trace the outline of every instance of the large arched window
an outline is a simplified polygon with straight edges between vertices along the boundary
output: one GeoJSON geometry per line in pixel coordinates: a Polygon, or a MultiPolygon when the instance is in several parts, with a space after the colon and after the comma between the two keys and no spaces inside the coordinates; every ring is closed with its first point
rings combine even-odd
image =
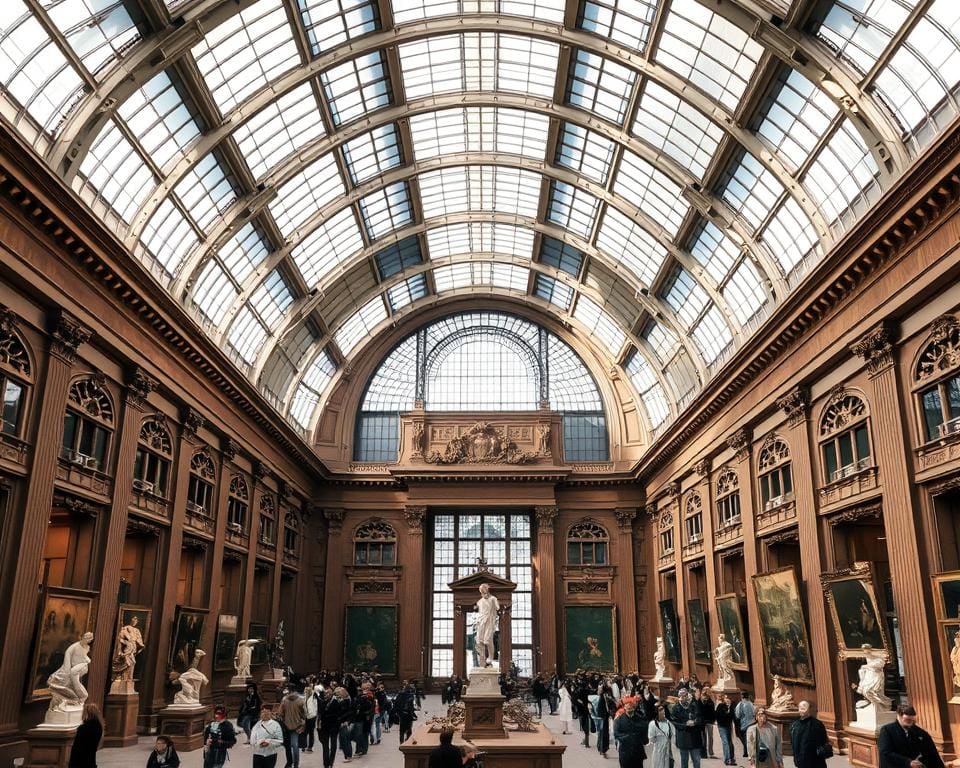
{"type": "Polygon", "coordinates": [[[772,509],[790,500],[793,495],[791,461],[789,447],[781,437],[772,436],[765,440],[760,452],[758,464],[761,503],[764,510],[772,509]]]}
{"type": "Polygon", "coordinates": [[[960,433],[960,322],[954,316],[944,315],[934,322],[929,344],[923,350],[916,365],[914,377],[918,387],[923,426],[924,441],[928,442],[960,433]]]}
{"type": "Polygon", "coordinates": [[[848,477],[869,467],[871,454],[868,427],[868,413],[866,403],[857,395],[841,389],[834,393],[822,416],[819,429],[824,475],[824,481],[828,483],[848,477]]]}
{"type": "Polygon", "coordinates": [[[687,496],[684,507],[684,523],[686,542],[687,545],[700,543],[703,539],[703,506],[702,499],[699,493],[693,491],[687,496]]]}
{"type": "Polygon", "coordinates": [[[249,491],[247,483],[243,476],[236,474],[231,477],[228,498],[228,505],[227,530],[238,535],[246,532],[249,504],[249,491]]]}
{"type": "Polygon", "coordinates": [[[104,471],[109,440],[113,430],[114,418],[113,404],[106,390],[102,376],[94,376],[74,382],[70,389],[62,441],[61,458],[75,465],[90,469],[104,471]]]}
{"type": "Polygon", "coordinates": [[[396,553],[397,535],[395,530],[387,521],[374,519],[361,524],[356,530],[353,538],[354,544],[354,564],[358,566],[392,566],[396,564],[396,553]]]}
{"type": "Polygon", "coordinates": [[[741,517],[741,512],[739,492],[739,479],[735,471],[730,468],[726,468],[720,474],[717,481],[716,494],[717,522],[720,529],[739,524],[741,517]]]}
{"type": "Polygon", "coordinates": [[[214,462],[205,448],[195,453],[191,459],[189,481],[186,507],[189,514],[209,519],[215,517],[214,498],[213,492],[216,473],[214,462]]]}
{"type": "Polygon", "coordinates": [[[585,520],[575,524],[569,529],[567,537],[567,564],[573,566],[599,566],[608,564],[609,535],[605,529],[596,522],[589,520],[585,520]]]}
{"type": "Polygon", "coordinates": [[[0,433],[14,437],[20,437],[22,433],[25,404],[29,384],[32,379],[30,360],[25,345],[17,333],[10,327],[0,327],[0,392],[3,396],[2,415],[0,415],[0,433]]]}
{"type": "Polygon", "coordinates": [[[149,493],[162,498],[167,498],[169,472],[172,459],[172,443],[169,432],[159,418],[153,417],[144,421],[140,431],[134,469],[133,489],[139,493],[149,493]]]}
{"type": "Polygon", "coordinates": [[[528,320],[498,312],[474,312],[451,316],[428,325],[403,341],[388,355],[368,384],[356,425],[354,459],[358,461],[397,461],[399,441],[399,413],[411,410],[420,402],[427,411],[531,411],[545,405],[563,413],[564,457],[567,461],[607,460],[609,453],[605,416],[597,385],[583,362],[565,342],[528,320]]]}

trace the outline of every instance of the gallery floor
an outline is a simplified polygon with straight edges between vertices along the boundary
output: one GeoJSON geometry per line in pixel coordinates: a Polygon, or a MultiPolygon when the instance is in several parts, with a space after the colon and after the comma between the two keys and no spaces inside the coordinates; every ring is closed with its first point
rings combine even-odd
{"type": "MultiPolygon", "coordinates": [[[[590,750],[580,746],[580,734],[561,735],[559,723],[555,717],[546,716],[546,724],[566,742],[568,747],[564,757],[564,765],[570,768],[609,768],[618,764],[615,752],[611,749],[606,760],[597,752],[593,736],[590,750]]],[[[145,765],[155,740],[144,737],[135,747],[101,750],[98,754],[98,767],[103,768],[138,768],[145,765]]],[[[398,731],[395,727],[390,733],[384,734],[380,745],[372,746],[367,756],[351,761],[359,768],[397,768],[402,765],[401,754],[398,749],[398,731]]],[[[231,751],[229,765],[241,767],[252,764],[250,748],[240,744],[231,751]]],[[[322,768],[322,756],[318,748],[313,754],[301,754],[300,768],[322,768]]],[[[419,715],[420,722],[426,719],[441,706],[438,695],[427,698],[419,715]]],[[[181,755],[183,768],[202,768],[202,751],[196,751],[181,755]]],[[[839,756],[829,761],[830,768],[849,768],[850,764],[845,757],[839,756]]],[[[722,766],[722,759],[702,761],[704,766],[722,766]]],[[[785,758],[785,768],[793,768],[793,760],[785,758]]],[[[748,766],[747,760],[739,756],[738,765],[748,766]]],[[[338,754],[336,765],[343,765],[342,755],[338,754]]],[[[276,768],[284,768],[282,755],[276,768]]]]}

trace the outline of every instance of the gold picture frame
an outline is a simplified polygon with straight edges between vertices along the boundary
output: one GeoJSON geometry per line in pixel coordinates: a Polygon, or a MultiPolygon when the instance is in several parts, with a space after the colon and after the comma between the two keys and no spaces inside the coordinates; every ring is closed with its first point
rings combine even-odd
{"type": "Polygon", "coordinates": [[[761,640],[768,675],[778,675],[785,681],[810,686],[815,685],[805,614],[799,588],[799,583],[794,565],[752,576],[761,633],[761,640]]]}
{"type": "Polygon", "coordinates": [[[883,616],[876,595],[874,573],[870,562],[855,562],[852,567],[835,572],[821,574],[820,578],[835,631],[839,659],[866,658],[868,654],[862,646],[867,644],[871,649],[884,650],[888,661],[890,657],[890,645],[883,616]]]}
{"type": "Polygon", "coordinates": [[[96,593],[83,590],[51,587],[45,590],[42,597],[31,661],[29,683],[26,699],[27,703],[50,698],[51,693],[46,684],[48,677],[62,665],[64,653],[69,646],[80,639],[85,632],[94,631],[96,593]]]}

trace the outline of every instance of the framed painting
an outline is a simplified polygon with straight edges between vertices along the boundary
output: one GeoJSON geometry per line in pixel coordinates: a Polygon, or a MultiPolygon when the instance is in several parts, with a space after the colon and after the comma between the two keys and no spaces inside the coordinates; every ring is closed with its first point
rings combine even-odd
{"type": "Polygon", "coordinates": [[[260,641],[253,646],[251,661],[251,666],[260,666],[266,664],[269,658],[268,624],[251,622],[249,626],[248,639],[252,639],[260,641]]]}
{"type": "Polygon", "coordinates": [[[716,597],[717,618],[720,632],[733,647],[733,651],[731,667],[735,670],[745,671],[749,670],[749,659],[740,603],[740,599],[737,594],[731,593],[716,597]]]}
{"type": "MultiPolygon", "coordinates": [[[[152,612],[151,608],[143,606],[122,603],[119,607],[113,654],[115,656],[119,648],[120,633],[127,627],[133,628],[125,631],[133,636],[133,630],[139,633],[144,646],[148,643],[151,616],[152,612]]],[[[144,647],[136,656],[133,675],[136,682],[143,679],[145,660],[144,647]]]]}
{"type": "Polygon", "coordinates": [[[346,606],[344,638],[343,670],[375,672],[386,675],[397,675],[398,621],[397,605],[374,606],[366,605],[346,606]]]}
{"type": "Polygon", "coordinates": [[[611,605],[600,606],[565,606],[565,650],[566,672],[571,673],[578,669],[605,672],[617,671],[616,607],[611,605]]]}
{"type": "Polygon", "coordinates": [[[233,663],[237,642],[238,616],[221,614],[218,618],[218,624],[214,650],[213,671],[230,671],[234,669],[233,663]]]}
{"type": "Polygon", "coordinates": [[[769,675],[778,675],[785,681],[814,686],[813,670],[805,621],[796,572],[792,565],[769,573],[754,575],[752,579],[757,603],[764,655],[769,675]]]}
{"type": "Polygon", "coordinates": [[[36,633],[30,670],[30,682],[26,701],[31,702],[51,697],[46,681],[51,674],[59,669],[63,662],[66,649],[88,631],[93,631],[95,593],[61,588],[50,588],[44,592],[36,633]]]}
{"type": "Polygon", "coordinates": [[[679,625],[673,598],[662,600],[658,602],[666,659],[671,662],[679,664],[681,651],[679,625]]]}
{"type": "Polygon", "coordinates": [[[695,661],[699,663],[710,664],[712,657],[705,613],[700,599],[687,600],[688,613],[695,661]]]}
{"type": "Polygon", "coordinates": [[[937,599],[938,618],[942,621],[949,621],[960,622],[960,572],[955,571],[934,576],[934,582],[937,599]]]}
{"type": "Polygon", "coordinates": [[[206,609],[196,609],[177,605],[175,614],[172,640],[170,650],[169,662],[171,669],[181,673],[188,669],[196,651],[201,648],[207,613],[206,609]]]}
{"type": "Polygon", "coordinates": [[[839,659],[866,657],[864,646],[868,644],[871,648],[886,650],[890,648],[875,591],[872,567],[868,562],[856,562],[851,568],[832,573],[821,574],[821,581],[827,601],[838,644],[839,659]]]}

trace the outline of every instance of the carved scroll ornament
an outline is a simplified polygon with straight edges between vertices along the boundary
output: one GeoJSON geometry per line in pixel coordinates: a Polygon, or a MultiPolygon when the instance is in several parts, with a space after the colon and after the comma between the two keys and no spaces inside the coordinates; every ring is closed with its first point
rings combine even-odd
{"type": "Polygon", "coordinates": [[[430,464],[475,464],[479,463],[502,464],[525,464],[536,460],[537,454],[521,451],[514,442],[508,439],[502,430],[488,423],[479,422],[464,434],[448,441],[443,452],[433,451],[424,459],[430,464]]]}

